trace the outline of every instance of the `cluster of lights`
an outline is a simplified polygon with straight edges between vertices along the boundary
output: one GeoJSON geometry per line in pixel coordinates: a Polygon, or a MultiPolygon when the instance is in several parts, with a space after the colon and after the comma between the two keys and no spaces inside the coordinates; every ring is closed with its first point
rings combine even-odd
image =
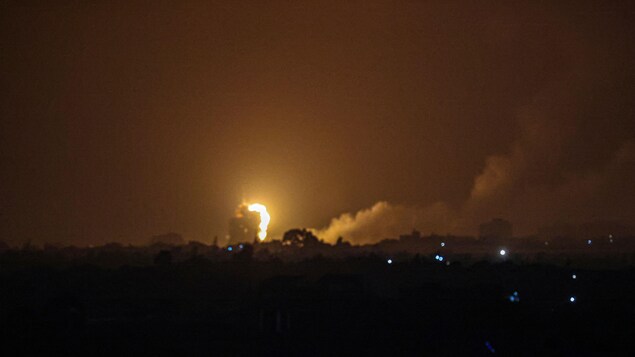
{"type": "Polygon", "coordinates": [[[518,303],[520,301],[519,294],[517,291],[514,291],[508,298],[510,302],[514,303],[518,303]]]}
{"type": "MultiPolygon", "coordinates": [[[[513,303],[519,303],[520,301],[520,297],[518,291],[514,291],[512,294],[507,297],[508,300],[513,303]]],[[[577,297],[574,295],[573,295],[568,298],[569,303],[573,304],[577,302],[577,297]]],[[[575,274],[572,276],[574,280],[575,278],[576,280],[576,276],[575,274]]]]}
{"type": "Polygon", "coordinates": [[[229,252],[231,252],[235,249],[237,249],[241,250],[245,247],[244,246],[243,244],[240,244],[236,247],[235,247],[231,245],[227,246],[226,250],[229,252]]]}
{"type": "Polygon", "coordinates": [[[437,254],[436,256],[435,254],[435,260],[440,261],[440,262],[444,261],[444,257],[442,256],[437,254]]]}

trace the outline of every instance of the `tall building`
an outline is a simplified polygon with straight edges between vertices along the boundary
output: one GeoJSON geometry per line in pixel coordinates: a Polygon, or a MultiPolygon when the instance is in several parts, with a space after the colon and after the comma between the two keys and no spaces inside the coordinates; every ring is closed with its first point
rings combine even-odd
{"type": "Polygon", "coordinates": [[[251,243],[257,238],[260,220],[260,215],[256,212],[249,211],[246,204],[241,204],[237,209],[234,217],[229,220],[229,237],[227,244],[231,245],[239,243],[251,243]]]}

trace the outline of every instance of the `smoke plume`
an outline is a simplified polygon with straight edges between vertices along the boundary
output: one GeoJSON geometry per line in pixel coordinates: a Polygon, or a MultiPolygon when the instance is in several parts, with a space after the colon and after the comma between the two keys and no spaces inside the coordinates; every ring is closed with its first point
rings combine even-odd
{"type": "Polygon", "coordinates": [[[325,241],[333,241],[340,236],[355,243],[366,243],[397,236],[415,228],[425,233],[475,234],[478,224],[494,217],[501,217],[510,220],[519,234],[534,234],[540,227],[559,223],[578,224],[586,222],[608,220],[632,224],[635,220],[635,146],[635,130],[632,99],[635,88],[634,76],[623,76],[630,70],[616,71],[618,64],[606,65],[593,55],[585,53],[583,44],[576,49],[584,60],[571,63],[570,68],[546,84],[515,110],[516,116],[510,119],[517,123],[518,133],[507,152],[493,154],[485,158],[483,169],[474,179],[469,195],[459,204],[439,202],[423,207],[406,206],[382,201],[356,213],[346,213],[332,220],[330,225],[317,232],[325,241]]]}
{"type": "Polygon", "coordinates": [[[369,208],[358,211],[354,214],[348,213],[343,214],[331,221],[329,226],[315,232],[318,236],[328,242],[335,242],[340,236],[357,244],[373,243],[385,238],[392,238],[409,231],[416,227],[424,226],[430,229],[446,229],[454,224],[451,219],[453,215],[445,204],[441,203],[435,204],[425,208],[421,208],[389,203],[385,201],[379,201],[369,208]]]}

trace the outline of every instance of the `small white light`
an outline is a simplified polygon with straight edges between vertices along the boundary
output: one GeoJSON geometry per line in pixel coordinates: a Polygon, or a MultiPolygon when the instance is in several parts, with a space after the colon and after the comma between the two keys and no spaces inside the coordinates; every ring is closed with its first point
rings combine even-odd
{"type": "Polygon", "coordinates": [[[575,279],[573,280],[577,279],[577,275],[575,274],[573,274],[572,277],[572,279],[575,279]]]}
{"type": "Polygon", "coordinates": [[[505,256],[507,252],[505,251],[507,250],[501,249],[499,253],[501,256],[505,256]]]}
{"type": "Polygon", "coordinates": [[[441,247],[445,247],[445,242],[441,242],[440,246],[441,244],[441,247]]]}
{"type": "Polygon", "coordinates": [[[387,259],[387,263],[390,264],[392,264],[393,260],[392,262],[392,259],[387,259]]]}
{"type": "Polygon", "coordinates": [[[587,239],[587,244],[590,245],[592,244],[592,240],[590,238],[588,241],[587,239]]]}
{"type": "Polygon", "coordinates": [[[569,299],[570,302],[573,303],[577,300],[576,299],[574,296],[571,296],[569,299]]]}

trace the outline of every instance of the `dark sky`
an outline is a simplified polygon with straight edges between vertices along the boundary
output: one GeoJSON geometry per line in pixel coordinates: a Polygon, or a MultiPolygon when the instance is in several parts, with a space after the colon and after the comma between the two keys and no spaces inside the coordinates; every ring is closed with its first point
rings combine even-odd
{"type": "Polygon", "coordinates": [[[633,99],[635,94],[635,9],[631,2],[593,1],[496,2],[454,1],[362,1],[356,2],[188,1],[4,1],[0,2],[0,225],[5,241],[16,242],[26,240],[86,244],[113,241],[145,243],[149,236],[175,230],[189,239],[208,241],[226,234],[228,220],[242,198],[267,204],[272,217],[271,228],[274,237],[293,227],[323,227],[346,211],[353,214],[333,221],[331,235],[344,233],[355,239],[356,224],[367,218],[364,234],[378,236],[414,226],[425,232],[474,233],[478,222],[496,216],[511,219],[518,233],[528,233],[545,224],[612,219],[635,222],[635,123],[633,99]],[[389,231],[373,232],[378,223],[389,231]]]}

